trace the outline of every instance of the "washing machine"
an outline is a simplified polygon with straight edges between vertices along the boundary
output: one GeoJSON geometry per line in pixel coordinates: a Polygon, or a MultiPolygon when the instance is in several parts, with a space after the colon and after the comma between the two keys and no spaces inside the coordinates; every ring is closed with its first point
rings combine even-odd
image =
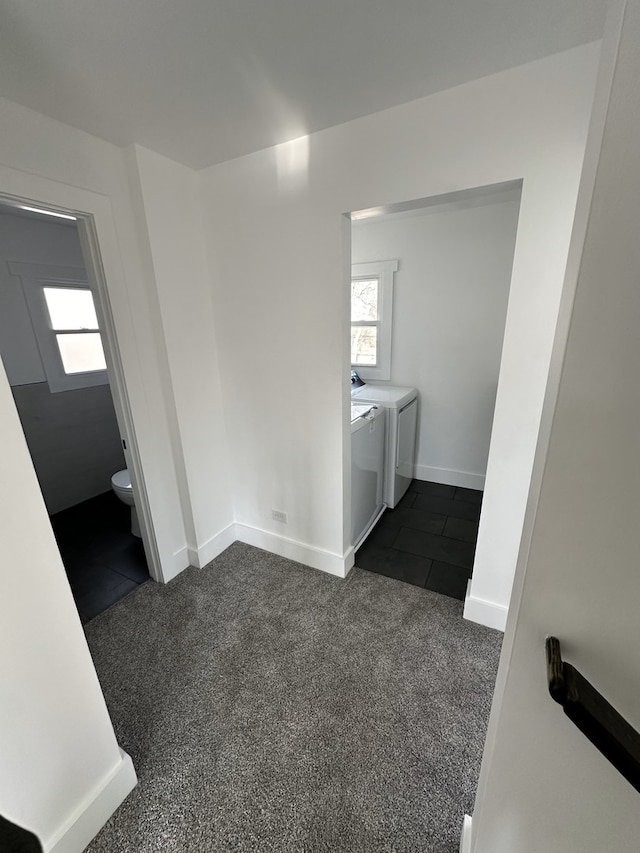
{"type": "Polygon", "coordinates": [[[351,455],[352,543],[356,549],[361,545],[386,507],[383,500],[385,454],[385,434],[386,410],[370,404],[359,405],[351,403],[351,455]]]}
{"type": "Polygon", "coordinates": [[[367,383],[358,387],[352,387],[351,398],[353,403],[374,404],[387,411],[387,424],[383,499],[389,508],[394,508],[405,493],[414,476],[418,399],[417,389],[409,387],[389,385],[376,385],[367,383]]]}

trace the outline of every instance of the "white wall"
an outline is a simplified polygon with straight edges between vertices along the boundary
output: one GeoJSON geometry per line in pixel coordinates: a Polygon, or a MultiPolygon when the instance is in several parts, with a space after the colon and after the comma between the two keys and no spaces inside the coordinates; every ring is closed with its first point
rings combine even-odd
{"type": "Polygon", "coordinates": [[[640,470],[638,454],[640,336],[638,330],[640,260],[637,225],[640,220],[640,172],[637,155],[640,145],[640,1],[629,0],[610,102],[608,96],[617,50],[618,2],[604,44],[605,57],[564,293],[531,503],[504,645],[474,814],[471,851],[477,853],[600,853],[604,850],[633,853],[638,850],[638,792],[608,763],[547,695],[543,642],[547,633],[559,637],[564,658],[581,672],[636,729],[640,732],[638,603],[640,596],[637,529],[640,512],[640,470]],[[601,126],[607,116],[599,165],[601,126]]]}
{"type": "Polygon", "coordinates": [[[406,212],[352,222],[352,259],[354,263],[391,259],[400,260],[393,290],[393,311],[391,383],[417,387],[420,401],[415,476],[419,479],[483,489],[492,425],[516,234],[520,190],[508,190],[406,212]]]}
{"type": "Polygon", "coordinates": [[[146,225],[146,235],[153,266],[167,353],[184,467],[183,499],[188,505],[190,561],[202,567],[236,539],[231,526],[233,520],[226,437],[214,327],[213,307],[203,230],[197,175],[191,170],[139,146],[129,152],[129,173],[146,225]]]}
{"type": "MultiPolygon", "coordinates": [[[[36,832],[48,852],[68,829],[86,844],[93,833],[71,826],[80,813],[95,806],[102,788],[120,777],[120,795],[110,802],[112,810],[135,783],[135,774],[121,756],[38,486],[4,372],[0,370],[0,433],[3,438],[3,451],[0,455],[0,537],[3,569],[0,575],[0,704],[0,813],[36,832]]],[[[73,848],[58,848],[80,851],[84,846],[79,843],[73,848]]]]}
{"type": "Polygon", "coordinates": [[[319,553],[339,572],[350,566],[348,494],[343,498],[343,482],[348,461],[348,363],[344,309],[351,248],[344,239],[344,212],[519,179],[524,179],[502,364],[474,577],[475,619],[503,623],[512,584],[593,93],[599,46],[591,45],[482,79],[447,91],[203,171],[207,237],[214,280],[214,302],[224,401],[234,473],[234,502],[237,525],[264,531],[255,540],[283,553],[293,539],[312,566],[319,553]],[[272,507],[289,512],[288,526],[271,520],[272,507]]]}

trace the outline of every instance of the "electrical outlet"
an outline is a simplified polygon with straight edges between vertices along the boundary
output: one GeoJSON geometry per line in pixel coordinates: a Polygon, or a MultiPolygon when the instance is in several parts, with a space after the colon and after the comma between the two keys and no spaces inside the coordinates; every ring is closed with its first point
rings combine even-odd
{"type": "Polygon", "coordinates": [[[272,518],[277,521],[284,523],[287,523],[288,519],[287,514],[288,513],[274,509],[272,509],[272,518]]]}

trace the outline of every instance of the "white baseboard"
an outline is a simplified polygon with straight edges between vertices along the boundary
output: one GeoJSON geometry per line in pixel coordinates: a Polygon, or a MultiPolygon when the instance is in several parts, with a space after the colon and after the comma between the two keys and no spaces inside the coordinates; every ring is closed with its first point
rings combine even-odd
{"type": "Polygon", "coordinates": [[[235,539],[278,555],[304,564],[336,576],[344,578],[353,564],[353,556],[352,549],[341,555],[321,549],[263,530],[238,523],[235,523],[235,539]]]}
{"type": "Polygon", "coordinates": [[[471,838],[472,820],[471,816],[465,814],[462,830],[460,848],[460,853],[471,853],[471,838]]]}
{"type": "Polygon", "coordinates": [[[499,630],[504,632],[506,625],[508,608],[502,605],[472,596],[468,585],[463,614],[464,618],[482,625],[499,630]]]}
{"type": "Polygon", "coordinates": [[[211,538],[197,549],[193,547],[189,547],[188,551],[190,564],[198,568],[202,568],[214,559],[233,543],[237,538],[235,529],[236,525],[232,523],[211,538]]]}
{"type": "Polygon", "coordinates": [[[186,545],[170,556],[172,557],[168,560],[161,560],[162,582],[167,583],[190,566],[190,556],[188,547],[186,545]]]}
{"type": "Polygon", "coordinates": [[[346,577],[355,564],[355,550],[353,546],[350,546],[344,556],[345,577],[346,577]]]}
{"type": "Polygon", "coordinates": [[[207,564],[221,553],[235,541],[235,526],[233,522],[198,548],[190,544],[186,545],[173,554],[169,560],[162,563],[162,571],[163,575],[162,582],[167,583],[191,565],[199,569],[207,564]]]}
{"type": "Polygon", "coordinates": [[[334,575],[344,578],[353,566],[355,561],[353,546],[341,555],[311,546],[267,531],[238,523],[232,523],[206,542],[198,549],[191,545],[185,546],[173,555],[169,565],[163,564],[163,582],[167,583],[190,565],[199,568],[204,567],[236,541],[241,541],[334,575]]]}
{"type": "Polygon", "coordinates": [[[121,760],[101,785],[84,800],[75,812],[44,846],[45,853],[82,853],[90,842],[137,784],[137,778],[131,759],[128,754],[120,750],[121,760]]]}
{"type": "Polygon", "coordinates": [[[437,468],[423,465],[415,465],[414,474],[415,479],[479,490],[484,490],[485,482],[485,475],[446,469],[437,468]]]}

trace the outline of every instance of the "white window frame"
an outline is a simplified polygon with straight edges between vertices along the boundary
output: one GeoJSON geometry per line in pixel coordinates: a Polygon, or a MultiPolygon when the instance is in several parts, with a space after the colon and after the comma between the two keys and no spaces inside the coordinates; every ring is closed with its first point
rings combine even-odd
{"type": "MultiPolygon", "coordinates": [[[[107,369],[69,374],[65,372],[59,348],[57,344],[56,333],[51,327],[44,291],[45,287],[73,288],[91,291],[85,270],[81,268],[36,264],[9,262],[8,266],[11,274],[20,278],[48,385],[52,393],[109,384],[107,369]]],[[[89,331],[102,333],[100,329],[89,331]]]]}
{"type": "MultiPolygon", "coordinates": [[[[379,314],[379,320],[365,323],[357,323],[357,325],[376,325],[378,329],[376,349],[376,366],[370,366],[354,364],[350,366],[365,380],[390,380],[391,374],[392,325],[394,275],[400,266],[398,260],[382,261],[352,264],[351,275],[351,280],[378,278],[379,284],[378,296],[379,314]]],[[[351,281],[349,285],[351,295],[351,281]]]]}

